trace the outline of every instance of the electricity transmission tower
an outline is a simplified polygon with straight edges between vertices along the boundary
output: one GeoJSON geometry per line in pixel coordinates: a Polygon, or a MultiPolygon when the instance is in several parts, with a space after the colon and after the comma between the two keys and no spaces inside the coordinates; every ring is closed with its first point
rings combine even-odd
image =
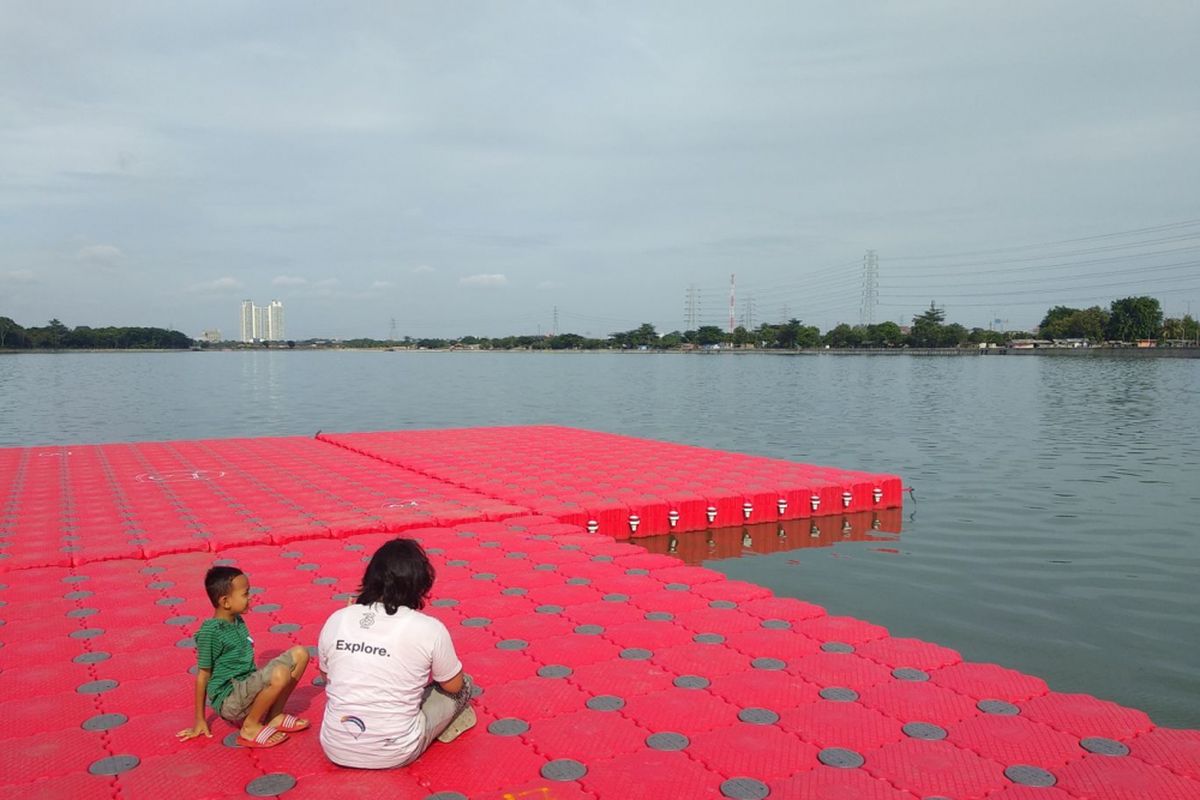
{"type": "Polygon", "coordinates": [[[863,260],[862,287],[862,299],[860,313],[860,323],[865,326],[875,324],[875,311],[878,304],[878,258],[875,250],[867,250],[863,260]]]}

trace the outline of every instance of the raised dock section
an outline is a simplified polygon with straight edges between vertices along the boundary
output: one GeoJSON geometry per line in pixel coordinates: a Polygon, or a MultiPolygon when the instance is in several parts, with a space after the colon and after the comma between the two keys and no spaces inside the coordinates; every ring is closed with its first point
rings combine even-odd
{"type": "MultiPolygon", "coordinates": [[[[727,525],[801,536],[807,527],[827,538],[890,527],[901,496],[899,479],[554,427],[534,427],[0,449],[0,767],[0,787],[31,797],[108,798],[344,797],[481,798],[918,798],[1200,798],[1200,732],[1157,728],[1144,713],[1084,695],[1051,692],[1042,680],[994,665],[969,663],[947,647],[889,636],[884,628],[823,609],[620,540],[727,525]],[[439,572],[429,612],[446,622],[466,667],[477,678],[479,726],[450,745],[437,744],[410,768],[374,773],[338,769],[325,760],[313,730],[263,752],[231,748],[233,728],[217,719],[212,740],[178,743],[173,734],[191,720],[192,632],[211,611],[202,593],[202,573],[217,559],[246,570],[257,594],[248,620],[260,660],[294,644],[313,645],[326,616],[356,590],[365,556],[397,533],[422,540],[439,572]]],[[[292,706],[319,723],[324,701],[312,669],[292,706]]],[[[711,545],[736,547],[742,533],[719,532],[711,545]]]]}

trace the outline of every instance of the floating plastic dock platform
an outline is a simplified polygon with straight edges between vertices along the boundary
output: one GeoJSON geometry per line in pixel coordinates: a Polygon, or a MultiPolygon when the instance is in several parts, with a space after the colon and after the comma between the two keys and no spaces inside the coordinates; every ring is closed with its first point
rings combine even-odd
{"type": "MultiPolygon", "coordinates": [[[[1042,680],[994,665],[965,662],[948,647],[889,636],[886,630],[631,544],[624,539],[734,524],[836,538],[843,523],[860,532],[889,527],[901,496],[899,478],[828,469],[563,428],[538,427],[0,449],[0,784],[11,796],[65,798],[361,798],[745,798],[1026,800],[1200,798],[1200,732],[1157,728],[1144,713],[1087,696],[1052,692],[1042,680]],[[179,743],[173,734],[191,721],[194,629],[211,613],[201,587],[203,572],[217,560],[246,570],[257,594],[247,619],[260,661],[294,644],[313,646],[325,618],[356,590],[366,556],[398,533],[422,540],[439,572],[429,612],[447,623],[464,664],[484,691],[475,700],[480,724],[450,745],[437,744],[409,768],[379,772],[348,771],[328,764],[312,730],[268,751],[231,748],[235,729],[214,718],[212,739],[179,743]]],[[[324,699],[312,668],[288,708],[320,723],[324,699]]],[[[720,532],[710,546],[738,547],[740,534],[720,532]]]]}

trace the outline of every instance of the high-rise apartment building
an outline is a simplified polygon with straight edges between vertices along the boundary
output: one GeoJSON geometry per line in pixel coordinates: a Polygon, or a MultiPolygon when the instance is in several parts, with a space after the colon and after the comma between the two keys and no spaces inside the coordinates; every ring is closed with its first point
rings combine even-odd
{"type": "Polygon", "coordinates": [[[255,306],[252,300],[242,300],[241,313],[241,341],[246,342],[281,341],[285,339],[283,303],[273,299],[268,306],[255,306]]]}

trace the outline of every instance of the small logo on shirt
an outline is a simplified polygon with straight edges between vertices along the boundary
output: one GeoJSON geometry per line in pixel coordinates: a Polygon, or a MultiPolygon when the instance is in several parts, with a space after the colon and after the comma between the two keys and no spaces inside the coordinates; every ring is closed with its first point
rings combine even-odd
{"type": "Polygon", "coordinates": [[[374,611],[368,611],[361,617],[359,622],[360,628],[367,629],[373,626],[375,622],[375,615],[374,611]]]}
{"type": "Polygon", "coordinates": [[[347,715],[340,718],[340,722],[345,730],[356,740],[366,731],[366,725],[359,717],[347,715]]]}

